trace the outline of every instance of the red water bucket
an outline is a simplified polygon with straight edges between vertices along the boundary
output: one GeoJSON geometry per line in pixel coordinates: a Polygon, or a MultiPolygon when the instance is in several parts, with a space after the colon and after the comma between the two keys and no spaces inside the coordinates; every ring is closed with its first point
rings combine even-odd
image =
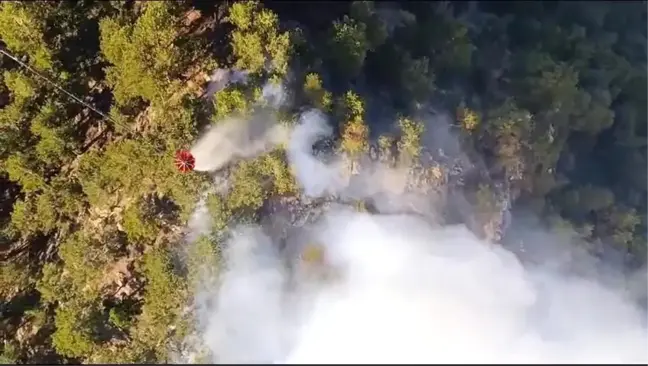
{"type": "Polygon", "coordinates": [[[178,170],[184,173],[189,172],[193,170],[195,166],[195,159],[189,151],[185,150],[180,150],[176,152],[175,161],[175,165],[178,170]]]}

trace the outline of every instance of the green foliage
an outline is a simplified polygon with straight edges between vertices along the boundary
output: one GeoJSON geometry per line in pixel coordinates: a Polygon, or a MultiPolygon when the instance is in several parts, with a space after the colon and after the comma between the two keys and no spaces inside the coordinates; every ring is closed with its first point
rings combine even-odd
{"type": "Polygon", "coordinates": [[[173,154],[169,152],[160,153],[149,143],[139,140],[124,140],[117,143],[111,144],[103,154],[96,152],[91,152],[82,156],[79,169],[79,181],[90,203],[100,207],[119,200],[117,192],[126,197],[141,197],[148,193],[156,192],[171,197],[180,207],[184,216],[192,209],[193,195],[199,189],[202,177],[183,175],[176,170],[173,164],[173,154]]]}
{"type": "Polygon", "coordinates": [[[250,105],[248,98],[244,95],[243,91],[237,88],[226,88],[214,94],[214,101],[215,113],[213,117],[213,122],[217,122],[228,116],[234,115],[243,116],[249,111],[250,105]]]}
{"type": "Polygon", "coordinates": [[[14,203],[12,212],[11,217],[11,223],[13,227],[24,235],[32,234],[36,230],[39,228],[32,225],[32,213],[35,209],[31,203],[31,201],[16,200],[14,203]]]}
{"type": "Polygon", "coordinates": [[[493,149],[497,159],[495,163],[496,166],[506,171],[506,175],[511,179],[519,180],[523,178],[526,168],[524,157],[528,150],[528,143],[530,134],[534,127],[533,118],[530,112],[518,108],[513,101],[509,99],[497,108],[489,112],[487,116],[487,123],[485,127],[485,132],[493,141],[494,146],[493,149]]]}
{"type": "Polygon", "coordinates": [[[573,110],[573,104],[578,93],[577,85],[578,81],[578,75],[572,67],[562,63],[554,63],[548,56],[542,55],[536,55],[541,59],[535,64],[535,59],[530,57],[535,56],[532,53],[527,61],[526,70],[527,74],[521,82],[521,86],[526,93],[522,99],[532,112],[544,107],[559,110],[564,109],[568,111],[573,110]]]}
{"type": "Polygon", "coordinates": [[[421,140],[424,127],[422,123],[405,118],[401,118],[399,121],[399,125],[402,134],[397,145],[400,157],[406,161],[410,161],[419,157],[421,152],[421,140]]]}
{"type": "Polygon", "coordinates": [[[27,156],[20,154],[15,154],[6,159],[4,168],[9,175],[10,179],[20,184],[23,191],[26,192],[32,192],[45,188],[45,181],[41,174],[37,173],[36,165],[30,161],[27,156]]]}
{"type": "Polygon", "coordinates": [[[458,108],[457,115],[461,128],[465,131],[469,133],[473,131],[478,127],[480,123],[480,119],[478,114],[474,111],[462,105],[458,108]]]}
{"type": "Polygon", "coordinates": [[[262,156],[259,169],[260,173],[268,177],[272,177],[273,181],[274,194],[279,195],[292,195],[296,194],[298,189],[296,180],[289,166],[287,165],[285,156],[282,151],[283,150],[278,149],[263,156],[262,156]]]}
{"type": "Polygon", "coordinates": [[[133,24],[128,19],[110,18],[103,19],[100,24],[101,38],[101,51],[113,66],[107,68],[106,73],[107,82],[113,89],[113,93],[118,105],[127,105],[135,98],[141,97],[149,101],[160,101],[168,97],[166,88],[170,86],[171,80],[182,68],[183,64],[179,49],[176,44],[179,33],[177,26],[178,18],[175,14],[175,4],[168,2],[148,2],[143,5],[143,12],[133,24]]]}
{"type": "Polygon", "coordinates": [[[278,149],[252,160],[239,162],[235,167],[230,178],[232,186],[224,203],[218,196],[209,196],[207,205],[214,216],[215,231],[222,229],[226,221],[223,214],[229,212],[233,213],[242,210],[249,213],[254,213],[261,208],[266,198],[272,195],[291,195],[297,192],[297,184],[286,162],[282,150],[278,149]]]}
{"type": "Polygon", "coordinates": [[[570,126],[577,131],[584,131],[594,135],[598,134],[603,130],[612,126],[614,122],[615,115],[611,108],[612,99],[608,91],[596,91],[593,95],[585,91],[580,91],[576,101],[577,105],[577,110],[571,120],[570,126]]]}
{"type": "Polygon", "coordinates": [[[13,211],[11,215],[11,223],[14,228],[23,235],[28,236],[37,233],[42,233],[46,234],[57,228],[62,228],[75,218],[81,208],[82,200],[79,194],[73,191],[74,185],[59,179],[53,179],[50,184],[40,194],[27,194],[23,200],[19,199],[15,201],[13,211]]]}
{"type": "Polygon", "coordinates": [[[121,308],[112,308],[109,312],[109,321],[114,325],[119,328],[124,330],[129,329],[132,323],[128,313],[121,308]]]}
{"type": "Polygon", "coordinates": [[[56,117],[56,108],[50,103],[41,108],[40,112],[36,115],[32,121],[30,128],[31,133],[38,138],[38,142],[35,147],[36,156],[42,162],[50,166],[60,165],[64,161],[71,155],[70,140],[63,128],[52,126],[50,121],[56,117]]]}
{"type": "Polygon", "coordinates": [[[350,13],[353,18],[360,21],[366,25],[366,35],[369,47],[369,49],[374,50],[385,42],[388,37],[387,25],[376,12],[375,5],[373,1],[355,1],[351,3],[350,9],[350,13]]]}
{"type": "Polygon", "coordinates": [[[488,185],[480,184],[476,192],[477,211],[483,213],[492,213],[496,208],[496,202],[493,196],[492,191],[488,185]]]}
{"type": "Polygon", "coordinates": [[[34,198],[28,198],[27,201],[17,200],[14,205],[14,209],[12,213],[11,220],[12,225],[21,233],[26,235],[33,234],[37,232],[48,233],[54,229],[57,223],[58,213],[53,203],[46,194],[42,194],[34,198]]]}
{"type": "Polygon", "coordinates": [[[91,354],[95,347],[95,344],[93,340],[92,331],[89,325],[91,310],[81,304],[71,303],[64,306],[60,306],[56,309],[55,324],[56,330],[52,336],[52,342],[54,346],[59,353],[68,357],[86,357],[91,354]]]}
{"type": "Polygon", "coordinates": [[[377,139],[379,154],[381,161],[385,163],[390,165],[395,163],[394,156],[393,148],[395,144],[395,141],[391,136],[382,135],[377,139]]]}
{"type": "Polygon", "coordinates": [[[131,118],[127,115],[121,112],[120,108],[115,105],[113,105],[110,110],[109,115],[111,120],[114,121],[114,128],[116,132],[121,133],[126,133],[130,130],[132,122],[131,118]]]}
{"type": "Polygon", "coordinates": [[[21,73],[16,71],[5,71],[3,75],[4,77],[4,81],[7,87],[12,93],[14,99],[14,103],[21,105],[27,100],[33,97],[36,93],[36,86],[33,80],[21,73]]]}
{"type": "Polygon", "coordinates": [[[0,147],[3,156],[16,150],[8,148],[9,146],[13,147],[21,142],[15,140],[20,137],[19,131],[24,120],[24,106],[15,102],[14,102],[0,110],[0,128],[3,132],[0,136],[0,138],[3,143],[0,147]]]}
{"type": "MultiPolygon", "coordinates": [[[[185,145],[193,140],[196,135],[196,120],[194,110],[196,101],[191,99],[191,96],[184,95],[177,103],[174,101],[169,101],[162,106],[157,105],[152,107],[149,115],[151,127],[147,137],[172,150],[185,145]]],[[[181,93],[184,91],[177,91],[176,93],[181,93]]]]}
{"type": "Polygon", "coordinates": [[[17,263],[9,263],[0,267],[0,298],[6,299],[10,299],[17,293],[25,289],[31,283],[29,269],[23,265],[22,266],[17,263]]]}
{"type": "Polygon", "coordinates": [[[143,309],[143,316],[149,318],[161,323],[172,324],[172,320],[177,316],[177,312],[182,302],[182,282],[172,271],[171,263],[169,254],[159,248],[146,254],[143,260],[143,269],[148,282],[146,286],[145,301],[143,309]]]}
{"type": "Polygon", "coordinates": [[[357,94],[349,90],[344,96],[342,102],[342,108],[345,118],[345,122],[343,126],[341,146],[342,151],[352,156],[365,152],[368,148],[368,140],[369,130],[363,119],[364,113],[364,106],[362,101],[357,94]]]}
{"type": "Polygon", "coordinates": [[[237,164],[233,171],[231,179],[232,187],[227,198],[227,207],[233,211],[245,208],[254,212],[262,206],[267,193],[263,186],[264,181],[262,176],[257,168],[259,164],[258,161],[242,161],[237,164]]]}
{"type": "Polygon", "coordinates": [[[366,35],[366,25],[351,18],[345,15],[341,21],[335,21],[333,25],[331,37],[329,42],[330,56],[333,61],[336,68],[342,72],[347,77],[355,77],[360,73],[369,49],[369,42],[366,35]]]}
{"type": "Polygon", "coordinates": [[[614,204],[614,194],[609,190],[601,187],[597,187],[589,185],[566,191],[561,198],[563,205],[571,215],[583,215],[602,210],[614,204]]]}
{"type": "Polygon", "coordinates": [[[100,242],[90,237],[84,232],[76,232],[61,244],[59,251],[59,255],[63,261],[64,269],[63,277],[69,282],[75,292],[75,296],[89,300],[96,298],[100,289],[99,285],[103,278],[103,272],[107,265],[110,258],[104,245],[100,242]]]}
{"type": "MultiPolygon", "coordinates": [[[[428,45],[428,56],[438,69],[459,72],[465,72],[471,67],[474,47],[466,25],[457,19],[453,19],[442,12],[438,12],[429,23],[424,23],[420,29],[424,31],[427,30],[432,30],[433,39],[426,42],[428,45]]],[[[421,36],[425,36],[424,32],[421,36]]]]}
{"type": "Polygon", "coordinates": [[[188,282],[194,286],[201,286],[200,281],[207,281],[216,279],[219,259],[219,254],[215,247],[214,243],[206,236],[202,236],[193,243],[188,256],[188,261],[187,265],[189,270],[188,278],[188,282]]]}
{"type": "Polygon", "coordinates": [[[144,212],[145,207],[142,202],[137,202],[131,205],[124,211],[124,228],[129,238],[133,243],[144,242],[152,243],[155,239],[160,229],[155,220],[144,212]]]}
{"type": "Polygon", "coordinates": [[[100,282],[103,278],[103,272],[108,260],[105,251],[100,243],[91,239],[82,232],[75,232],[61,246],[58,253],[62,260],[61,265],[47,264],[43,269],[43,273],[38,285],[38,289],[45,303],[58,302],[55,317],[55,331],[52,335],[52,343],[58,353],[67,357],[86,358],[92,354],[97,346],[95,335],[95,326],[98,310],[95,300],[99,297],[100,282]]]}
{"type": "Polygon", "coordinates": [[[403,97],[411,100],[416,103],[424,103],[431,94],[434,88],[435,75],[429,66],[430,62],[427,57],[423,57],[415,59],[411,57],[408,53],[405,53],[401,60],[401,64],[399,68],[400,73],[399,86],[403,93],[403,97]]]}
{"type": "Polygon", "coordinates": [[[31,57],[34,67],[47,70],[52,68],[52,54],[46,43],[44,36],[47,7],[51,5],[44,3],[37,3],[29,4],[14,2],[3,2],[0,6],[0,36],[6,44],[9,49],[18,53],[25,53],[31,57]]]}
{"type": "Polygon", "coordinates": [[[144,255],[142,265],[144,274],[147,279],[142,312],[137,321],[134,331],[134,336],[144,349],[153,352],[157,360],[166,361],[166,342],[169,338],[170,332],[169,327],[176,324],[181,312],[181,307],[185,300],[185,284],[172,271],[169,254],[161,249],[155,249],[144,255]]]}
{"type": "Polygon", "coordinates": [[[306,75],[306,79],[303,88],[303,90],[308,101],[312,106],[321,110],[326,111],[330,110],[332,103],[332,97],[331,93],[322,88],[322,82],[318,74],[310,73],[306,75]]]}
{"type": "Polygon", "coordinates": [[[264,70],[267,61],[273,72],[279,75],[284,75],[287,71],[288,62],[291,52],[289,33],[278,31],[278,16],[271,11],[262,7],[258,1],[236,2],[231,6],[228,18],[235,28],[231,35],[231,43],[236,67],[254,74],[264,70]]]}
{"type": "Polygon", "coordinates": [[[64,138],[54,129],[35,123],[36,124],[32,124],[32,133],[40,138],[39,142],[35,147],[36,153],[40,160],[49,165],[52,165],[62,161],[67,154],[65,146],[66,144],[64,138]]]}
{"type": "Polygon", "coordinates": [[[17,358],[18,358],[17,351],[16,347],[12,344],[10,343],[6,343],[4,344],[4,348],[3,350],[1,355],[0,353],[0,363],[3,364],[16,364],[17,358]]]}
{"type": "Polygon", "coordinates": [[[44,303],[53,303],[57,301],[67,301],[73,294],[74,289],[70,289],[70,288],[63,278],[63,271],[62,266],[51,263],[46,263],[42,269],[42,275],[37,284],[37,289],[39,292],[44,303]]]}
{"type": "Polygon", "coordinates": [[[633,232],[640,223],[640,219],[636,211],[636,210],[621,206],[613,206],[601,213],[601,220],[595,230],[598,236],[609,239],[613,243],[623,247],[628,248],[632,245],[633,239],[633,232]]]}
{"type": "Polygon", "coordinates": [[[207,198],[206,204],[210,215],[212,218],[212,229],[214,232],[218,232],[222,230],[227,226],[230,213],[226,203],[220,195],[214,194],[210,194],[207,198]]]}

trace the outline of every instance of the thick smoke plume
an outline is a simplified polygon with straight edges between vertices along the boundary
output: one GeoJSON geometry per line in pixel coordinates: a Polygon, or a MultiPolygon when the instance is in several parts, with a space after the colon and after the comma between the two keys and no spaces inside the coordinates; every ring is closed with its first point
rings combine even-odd
{"type": "MultiPolygon", "coordinates": [[[[522,362],[647,363],[648,332],[638,309],[619,292],[586,278],[571,276],[539,266],[525,266],[511,253],[501,247],[482,242],[463,226],[442,226],[407,214],[359,213],[342,204],[318,211],[320,218],[301,230],[299,238],[303,245],[315,243],[323,248],[323,262],[308,262],[292,256],[258,226],[235,227],[223,255],[223,267],[217,281],[206,281],[207,285],[196,290],[202,305],[195,311],[200,337],[209,350],[212,362],[337,363],[462,363],[466,362],[507,363],[522,362]]],[[[304,194],[311,197],[334,194],[338,196],[365,197],[388,190],[382,175],[370,174],[345,183],[341,160],[324,163],[312,154],[312,144],[319,137],[329,134],[330,129],[317,111],[304,114],[290,136],[287,154],[304,194]]],[[[268,134],[247,134],[236,143],[228,142],[226,136],[237,136],[240,123],[234,126],[216,130],[210,144],[194,149],[200,170],[214,170],[226,163],[232,155],[250,157],[268,147],[268,134]],[[203,160],[200,153],[208,154],[211,158],[203,160]]]]}
{"type": "Polygon", "coordinates": [[[195,171],[215,171],[224,167],[235,159],[244,158],[252,158],[271,149],[287,139],[287,129],[268,116],[259,115],[247,120],[235,118],[231,118],[221,122],[217,126],[210,128],[192,148],[191,152],[196,160],[195,171]]]}
{"type": "MultiPolygon", "coordinates": [[[[190,150],[196,160],[195,171],[217,171],[236,159],[252,158],[270,150],[283,142],[287,141],[289,130],[282,124],[278,123],[274,113],[270,113],[267,108],[257,108],[252,115],[246,118],[240,117],[230,117],[210,128],[194,145],[190,150]]],[[[283,86],[269,83],[262,90],[262,98],[260,102],[274,109],[280,106],[284,101],[286,97],[283,86]]],[[[221,74],[226,75],[226,71],[219,69],[214,75],[224,78],[221,74]]],[[[219,85],[212,87],[217,89],[225,86],[227,82],[221,81],[219,85]]],[[[216,79],[215,83],[222,79],[216,79]]]]}

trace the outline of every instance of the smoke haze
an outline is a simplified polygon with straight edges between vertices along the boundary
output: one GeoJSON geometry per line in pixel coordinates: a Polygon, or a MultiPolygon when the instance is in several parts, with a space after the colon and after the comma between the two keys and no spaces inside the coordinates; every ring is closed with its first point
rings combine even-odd
{"type": "MultiPolygon", "coordinates": [[[[319,218],[300,230],[300,240],[323,247],[324,264],[308,263],[287,255],[258,225],[233,228],[233,235],[225,245],[221,274],[196,290],[202,306],[196,308],[196,320],[202,341],[210,351],[210,361],[220,363],[268,362],[283,363],[512,363],[520,362],[647,363],[648,334],[639,310],[620,293],[589,279],[565,274],[545,267],[524,266],[514,255],[501,247],[481,241],[463,226],[443,226],[414,216],[386,214],[387,209],[373,214],[356,212],[343,205],[334,205],[324,210],[318,209],[319,218]]],[[[192,150],[197,159],[196,170],[217,170],[235,157],[253,157],[269,149],[288,136],[287,156],[304,195],[313,198],[334,194],[353,198],[374,197],[379,193],[390,192],[390,202],[381,207],[392,207],[399,196],[397,191],[391,190],[380,170],[400,175],[396,170],[378,167],[345,183],[340,158],[325,163],[312,154],[313,143],[319,138],[330,134],[331,130],[320,111],[310,111],[303,114],[293,130],[277,132],[267,119],[244,121],[232,120],[210,130],[192,150]],[[265,127],[253,133],[255,122],[265,127]]],[[[199,217],[208,213],[197,211],[192,231],[206,229],[199,217]]]]}

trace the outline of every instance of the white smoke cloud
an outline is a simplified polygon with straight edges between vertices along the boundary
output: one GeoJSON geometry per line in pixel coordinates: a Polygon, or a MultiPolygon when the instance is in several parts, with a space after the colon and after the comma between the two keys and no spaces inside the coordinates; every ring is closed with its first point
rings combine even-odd
{"type": "Polygon", "coordinates": [[[278,108],[286,103],[287,94],[285,90],[283,85],[279,83],[269,82],[264,85],[262,89],[261,98],[267,102],[271,107],[278,108]]]}
{"type": "Polygon", "coordinates": [[[287,139],[289,131],[284,125],[279,124],[269,115],[260,115],[250,119],[231,118],[221,122],[207,131],[190,150],[195,159],[195,171],[215,171],[224,167],[237,158],[252,158],[270,150],[287,139]]]}
{"type": "Polygon", "coordinates": [[[312,154],[312,146],[317,140],[331,135],[332,129],[328,123],[325,115],[319,111],[314,109],[303,113],[293,131],[288,145],[287,154],[297,181],[306,197],[318,197],[326,195],[334,195],[343,200],[371,199],[373,203],[380,212],[401,212],[407,210],[432,212],[433,208],[429,206],[434,200],[428,195],[423,198],[416,194],[406,191],[408,168],[399,166],[388,167],[380,163],[373,163],[365,159],[362,163],[362,171],[350,177],[348,173],[349,167],[339,156],[330,157],[324,162],[312,154]]]}
{"type": "Polygon", "coordinates": [[[312,154],[312,146],[318,139],[329,136],[332,132],[331,128],[326,122],[325,116],[319,111],[315,110],[311,110],[302,115],[297,125],[292,132],[288,146],[287,153],[290,162],[294,169],[297,181],[306,196],[315,197],[335,193],[343,187],[343,179],[341,175],[341,167],[338,161],[326,164],[317,158],[312,154]]]}
{"type": "MultiPolygon", "coordinates": [[[[278,122],[274,112],[278,108],[286,101],[286,92],[282,84],[268,83],[263,87],[261,101],[275,109],[260,109],[253,111],[252,115],[246,118],[240,117],[230,117],[209,128],[190,150],[195,159],[195,171],[215,171],[221,169],[238,158],[253,158],[274,148],[278,145],[287,141],[290,131],[288,127],[278,122]]],[[[219,69],[222,73],[226,72],[219,69]]]]}
{"type": "MultiPolygon", "coordinates": [[[[513,254],[500,247],[482,242],[463,226],[437,226],[411,216],[358,213],[337,206],[327,212],[303,234],[304,244],[316,243],[324,247],[326,256],[323,267],[305,264],[287,257],[258,226],[238,228],[225,247],[223,268],[217,282],[198,291],[204,305],[195,311],[203,341],[212,353],[212,362],[225,363],[273,362],[278,363],[512,363],[522,362],[647,363],[648,332],[638,309],[617,293],[592,280],[568,275],[548,268],[523,266],[513,254]],[[324,279],[312,274],[319,271],[329,275],[324,279]]],[[[312,156],[312,144],[319,137],[329,134],[330,130],[321,114],[312,111],[304,114],[290,136],[288,157],[305,195],[343,194],[347,189],[340,174],[340,162],[325,163],[312,156]]],[[[364,186],[374,184],[363,193],[369,196],[382,188],[379,176],[371,175],[360,180],[364,186]]],[[[353,195],[362,195],[364,190],[355,188],[353,195]]],[[[219,153],[227,154],[225,145],[219,153]]]]}
{"type": "Polygon", "coordinates": [[[211,231],[212,220],[209,214],[208,209],[206,205],[206,201],[205,197],[201,197],[188,221],[187,225],[187,229],[188,234],[186,239],[188,242],[192,242],[196,240],[199,236],[207,234],[211,231]]]}
{"type": "Polygon", "coordinates": [[[213,294],[215,306],[200,315],[199,320],[208,326],[203,340],[217,357],[214,362],[339,363],[387,363],[478,362],[497,363],[532,362],[637,363],[646,361],[646,329],[641,326],[639,312],[614,293],[585,279],[568,278],[540,270],[524,269],[512,254],[482,243],[463,227],[432,228],[422,221],[407,216],[380,216],[332,210],[317,230],[314,239],[326,246],[329,263],[340,275],[338,282],[319,284],[304,276],[295,279],[301,286],[290,289],[287,285],[289,275],[268,239],[257,230],[247,229],[229,243],[226,259],[229,266],[213,294]]]}
{"type": "Polygon", "coordinates": [[[217,92],[225,88],[230,84],[242,83],[243,84],[247,83],[248,77],[248,72],[234,69],[225,69],[217,68],[210,77],[207,87],[203,96],[206,98],[210,98],[217,92]]]}

